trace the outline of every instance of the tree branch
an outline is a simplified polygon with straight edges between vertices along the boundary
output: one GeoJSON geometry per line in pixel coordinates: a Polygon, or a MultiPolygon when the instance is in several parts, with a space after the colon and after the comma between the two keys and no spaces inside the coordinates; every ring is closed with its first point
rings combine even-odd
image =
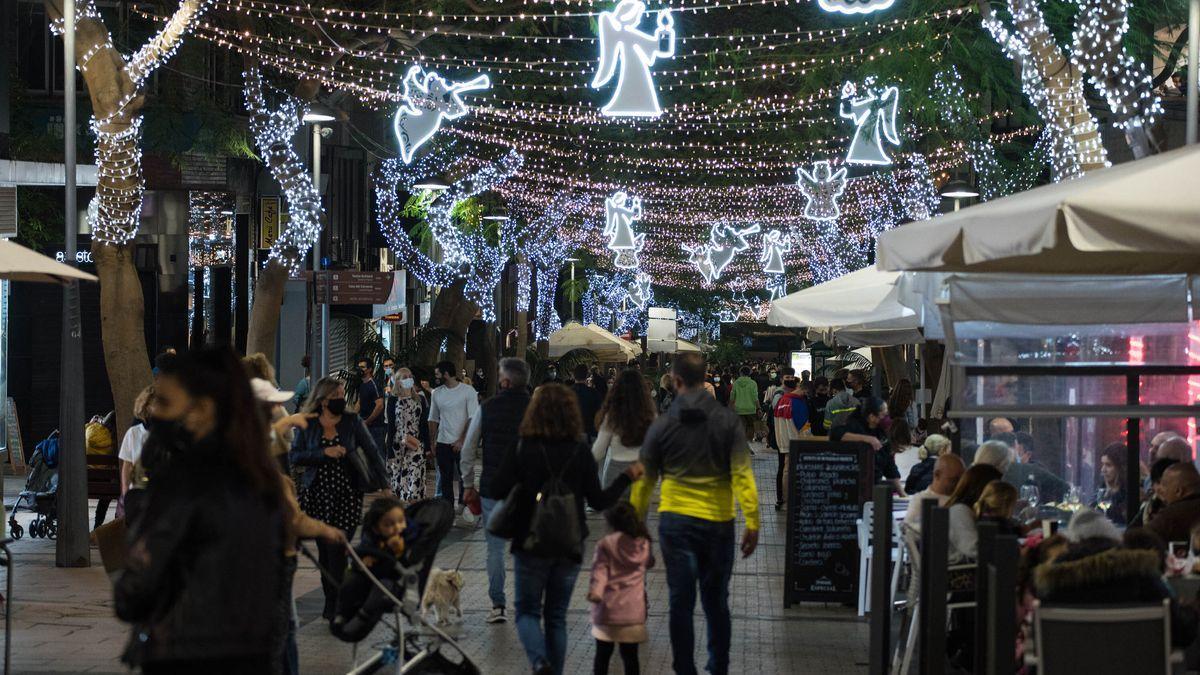
{"type": "Polygon", "coordinates": [[[155,36],[144,45],[129,59],[128,74],[134,84],[139,87],[150,74],[174,53],[193,23],[208,7],[210,0],[181,0],[178,8],[155,36]]]}

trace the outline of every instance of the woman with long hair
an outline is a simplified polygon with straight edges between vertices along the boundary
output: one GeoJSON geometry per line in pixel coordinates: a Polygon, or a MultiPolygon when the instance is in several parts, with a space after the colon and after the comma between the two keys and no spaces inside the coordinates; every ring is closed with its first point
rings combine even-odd
{"type": "Polygon", "coordinates": [[[1126,458],[1127,446],[1122,442],[1115,442],[1105,447],[1100,454],[1100,474],[1102,485],[1092,506],[1099,509],[1115,524],[1124,525],[1126,520],[1125,509],[1127,494],[1125,487],[1126,458]]]}
{"type": "Polygon", "coordinates": [[[949,539],[948,556],[951,563],[966,560],[973,560],[977,554],[978,533],[975,506],[989,483],[1002,479],[1002,473],[990,464],[975,464],[966,470],[946,504],[949,511],[949,539]]]}
{"type": "Polygon", "coordinates": [[[119,618],[134,625],[125,661],[147,673],[270,673],[282,574],[285,527],[284,491],[278,466],[268,453],[269,438],[266,425],[239,358],[228,348],[207,348],[164,361],[155,384],[151,426],[156,445],[166,449],[147,488],[146,510],[131,531],[127,566],[114,584],[115,609],[119,618]]]}
{"type": "Polygon", "coordinates": [[[920,462],[920,446],[914,445],[912,427],[902,418],[892,419],[888,432],[888,436],[892,454],[902,482],[906,481],[913,467],[920,462]]]}
{"type": "MultiPolygon", "coordinates": [[[[383,477],[385,470],[371,434],[360,416],[346,411],[346,390],[341,381],[331,377],[324,377],[317,382],[301,410],[304,414],[315,414],[317,418],[296,434],[289,454],[290,464],[304,468],[299,484],[299,502],[302,510],[311,517],[342,530],[348,540],[352,539],[361,519],[364,497],[370,477],[360,475],[351,458],[361,449],[369,472],[383,477]]],[[[332,577],[322,574],[321,581],[325,597],[323,617],[331,620],[335,614],[339,583],[347,564],[347,553],[343,546],[317,542],[319,561],[332,577]]]]}
{"type": "Polygon", "coordinates": [[[665,373],[660,377],[659,382],[657,400],[657,409],[660,414],[665,413],[673,402],[675,397],[674,386],[669,374],[665,373]]]}
{"type": "MultiPolygon", "coordinates": [[[[566,613],[582,560],[582,543],[587,534],[583,503],[601,511],[613,504],[631,483],[642,476],[641,463],[634,463],[607,488],[602,489],[593,455],[582,440],[583,426],[577,399],[573,391],[558,383],[546,383],[535,390],[519,428],[520,442],[506,453],[493,480],[493,491],[507,495],[519,483],[518,500],[513,506],[512,552],[514,559],[516,625],[518,634],[534,673],[558,675],[562,673],[567,649],[566,613]],[[551,480],[560,481],[574,495],[575,507],[573,513],[580,541],[568,549],[539,546],[536,537],[530,537],[535,513],[535,499],[551,480]]],[[[568,523],[555,523],[556,527],[568,527],[568,523]]]]}
{"type": "Polygon", "coordinates": [[[894,419],[901,419],[907,422],[910,429],[916,429],[918,424],[918,412],[915,403],[915,392],[911,381],[906,378],[902,378],[896,384],[888,401],[888,407],[894,419]]]}
{"type": "Polygon", "coordinates": [[[393,437],[393,453],[387,463],[391,486],[398,498],[405,502],[423,499],[425,495],[425,482],[426,460],[423,444],[420,439],[422,423],[422,397],[412,372],[408,367],[399,367],[394,374],[392,382],[392,394],[395,399],[395,433],[393,437]]]}
{"type": "Polygon", "coordinates": [[[616,477],[638,459],[641,445],[647,430],[656,417],[654,405],[642,376],[634,369],[625,369],[618,375],[614,386],[609,391],[597,416],[600,421],[598,436],[592,447],[592,453],[596,463],[601,467],[601,483],[606,484],[615,481],[616,477]]]}

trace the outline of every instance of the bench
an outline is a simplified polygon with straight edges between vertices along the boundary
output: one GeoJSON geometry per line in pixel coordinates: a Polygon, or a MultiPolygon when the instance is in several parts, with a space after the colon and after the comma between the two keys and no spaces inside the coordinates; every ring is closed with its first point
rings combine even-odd
{"type": "Polygon", "coordinates": [[[113,455],[87,455],[87,494],[89,498],[102,499],[106,498],[113,499],[117,498],[121,495],[120,474],[120,461],[118,457],[113,455]]]}

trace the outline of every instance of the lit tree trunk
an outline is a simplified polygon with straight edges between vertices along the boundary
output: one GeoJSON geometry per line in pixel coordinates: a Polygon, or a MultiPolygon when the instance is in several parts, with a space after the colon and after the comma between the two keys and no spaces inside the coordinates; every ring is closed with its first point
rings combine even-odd
{"type": "MultiPolygon", "coordinates": [[[[92,129],[97,138],[98,181],[95,200],[96,216],[91,222],[93,255],[101,285],[101,327],[105,361],[116,412],[118,437],[130,425],[134,399],[152,380],[144,332],[144,299],[133,259],[132,241],[138,227],[144,186],[140,159],[141,117],[145,80],[174,53],[189,27],[207,7],[208,0],[183,0],[161,30],[126,60],[114,47],[108,30],[92,0],[76,1],[75,53],[93,108],[92,129]]],[[[43,0],[56,34],[62,31],[63,0],[43,0]]]]}
{"type": "Polygon", "coordinates": [[[272,258],[259,274],[255,283],[254,301],[248,328],[246,350],[246,354],[264,353],[270,361],[274,359],[277,328],[280,319],[282,304],[285,293],[288,273],[282,264],[272,258]]]}
{"type": "Polygon", "coordinates": [[[272,246],[268,263],[256,281],[253,305],[247,339],[247,353],[261,352],[273,360],[278,326],[287,278],[290,272],[298,272],[303,267],[305,258],[320,232],[321,201],[311,176],[294,147],[293,139],[301,127],[306,104],[296,97],[287,97],[274,109],[267,103],[260,69],[253,66],[248,69],[245,80],[245,95],[248,109],[251,113],[250,128],[256,144],[271,175],[279,183],[286,198],[289,212],[289,222],[272,246]]]}
{"type": "Polygon", "coordinates": [[[1011,59],[1021,66],[1022,89],[1046,122],[1051,142],[1052,166],[1055,180],[1077,177],[1085,173],[1108,166],[1106,152],[1101,142],[1097,123],[1090,111],[1084,96],[1082,74],[1070,61],[1056,43],[1044,19],[1038,0],[1007,0],[1014,19],[1012,31],[994,15],[988,0],[979,0],[982,23],[1011,59]]]}
{"type": "MultiPolygon", "coordinates": [[[[479,310],[478,306],[464,295],[465,280],[458,279],[448,286],[442,287],[431,309],[428,326],[445,331],[448,359],[461,368],[465,357],[466,338],[469,327],[479,310]]],[[[416,351],[415,357],[416,365],[430,366],[437,362],[441,344],[441,340],[430,340],[422,344],[416,351]]]]}

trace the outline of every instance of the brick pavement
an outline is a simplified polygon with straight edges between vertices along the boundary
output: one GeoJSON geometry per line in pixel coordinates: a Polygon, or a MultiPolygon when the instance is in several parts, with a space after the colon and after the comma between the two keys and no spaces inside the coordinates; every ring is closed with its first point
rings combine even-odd
{"type": "MultiPolygon", "coordinates": [[[[765,510],[759,550],[749,559],[736,562],[730,596],[734,620],[732,673],[836,674],[866,672],[868,628],[848,607],[809,605],[784,611],[781,600],[784,548],[783,514],[773,511],[775,455],[760,453],[753,462],[765,510]]],[[[12,547],[16,561],[12,673],[125,673],[118,659],[128,633],[126,627],[112,616],[109,582],[93,549],[94,567],[86,569],[55,569],[53,542],[26,537],[12,547]]],[[[451,566],[467,548],[462,568],[466,583],[462,599],[465,619],[459,641],[487,674],[525,673],[529,671],[512,623],[489,625],[482,621],[490,605],[486,595],[485,548],[481,529],[456,526],[445,542],[438,560],[451,566]]],[[[333,638],[320,618],[321,592],[316,569],[304,559],[294,585],[302,623],[298,639],[303,673],[345,673],[353,664],[352,647],[333,638]]],[[[650,643],[642,646],[641,663],[646,672],[670,672],[670,650],[667,635],[667,587],[661,565],[648,574],[650,643]]],[[[594,645],[588,626],[585,565],[568,614],[569,637],[567,673],[590,672],[594,645]]],[[[703,618],[697,606],[697,664],[704,665],[703,618]]],[[[5,493],[9,502],[24,481],[8,478],[5,493]]],[[[589,521],[593,541],[604,528],[598,515],[589,521]]],[[[511,563],[508,568],[508,594],[511,614],[512,582],[511,563]]],[[[363,643],[364,648],[386,634],[381,630],[363,643]]],[[[611,672],[620,673],[619,658],[614,656],[611,672]]],[[[652,517],[651,532],[657,529],[656,518],[652,517]]]]}

